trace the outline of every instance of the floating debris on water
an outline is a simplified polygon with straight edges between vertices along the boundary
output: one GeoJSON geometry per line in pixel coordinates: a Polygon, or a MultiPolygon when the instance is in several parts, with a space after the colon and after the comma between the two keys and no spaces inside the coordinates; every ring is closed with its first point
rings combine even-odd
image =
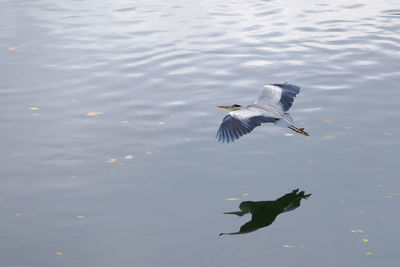
{"type": "Polygon", "coordinates": [[[105,114],[102,112],[89,112],[85,115],[88,116],[95,116],[105,114]]]}
{"type": "Polygon", "coordinates": [[[249,196],[249,194],[247,193],[243,193],[242,196],[249,196]]]}
{"type": "Polygon", "coordinates": [[[306,246],[304,244],[296,246],[294,245],[290,245],[287,244],[283,245],[283,247],[288,248],[303,248],[306,246]]]}
{"type": "Polygon", "coordinates": [[[78,219],[84,219],[85,217],[86,216],[79,215],[75,217],[78,219]]]}
{"type": "Polygon", "coordinates": [[[117,159],[115,158],[111,158],[107,160],[106,163],[113,163],[117,162],[117,159]]]}
{"type": "Polygon", "coordinates": [[[124,158],[128,160],[133,159],[133,155],[126,155],[124,158]]]}
{"type": "Polygon", "coordinates": [[[34,110],[39,110],[41,108],[37,107],[31,107],[28,109],[32,110],[36,111],[34,110]]]}
{"type": "Polygon", "coordinates": [[[283,135],[288,136],[293,136],[293,134],[291,133],[286,133],[283,135]]]}
{"type": "Polygon", "coordinates": [[[60,256],[64,254],[62,253],[64,252],[58,251],[57,250],[56,255],[60,256]]]}
{"type": "Polygon", "coordinates": [[[153,153],[154,152],[148,151],[144,153],[146,153],[146,155],[152,155],[153,153]]]}
{"type": "Polygon", "coordinates": [[[335,138],[335,136],[333,135],[326,135],[322,138],[325,140],[334,140],[335,138]]]}
{"type": "Polygon", "coordinates": [[[164,125],[166,123],[162,121],[159,121],[158,124],[160,125],[164,125]]]}
{"type": "Polygon", "coordinates": [[[367,244],[368,240],[367,238],[363,238],[362,240],[365,244],[366,242],[367,244]]]}
{"type": "Polygon", "coordinates": [[[18,212],[18,213],[15,214],[15,216],[21,216],[22,214],[18,212]]]}
{"type": "Polygon", "coordinates": [[[227,198],[226,200],[234,201],[235,200],[239,200],[239,198],[233,198],[235,197],[231,198],[227,198]]]}

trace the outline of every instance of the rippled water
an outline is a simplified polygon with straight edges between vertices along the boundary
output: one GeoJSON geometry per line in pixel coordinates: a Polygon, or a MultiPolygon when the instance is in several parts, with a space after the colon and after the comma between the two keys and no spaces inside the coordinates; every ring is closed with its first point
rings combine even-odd
{"type": "Polygon", "coordinates": [[[0,247],[0,266],[291,266],[398,266],[400,245],[397,228],[399,221],[399,191],[398,162],[400,127],[399,91],[400,73],[400,10],[397,1],[177,1],[5,1],[0,2],[0,94],[1,152],[0,208],[2,223],[0,247]],[[214,136],[226,111],[217,109],[216,105],[249,104],[256,98],[264,84],[286,81],[301,86],[301,92],[290,111],[297,124],[312,133],[309,138],[297,134],[290,136],[272,125],[264,125],[231,145],[218,143],[214,136]],[[274,200],[297,188],[313,195],[296,209],[278,216],[271,225],[248,234],[219,237],[219,233],[236,231],[251,218],[247,215],[240,218],[222,213],[237,210],[240,202],[274,200]]]}

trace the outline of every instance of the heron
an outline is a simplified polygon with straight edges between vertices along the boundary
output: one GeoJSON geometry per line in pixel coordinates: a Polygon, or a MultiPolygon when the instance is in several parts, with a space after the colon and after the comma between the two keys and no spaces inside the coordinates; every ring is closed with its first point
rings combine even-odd
{"type": "Polygon", "coordinates": [[[286,82],[282,84],[271,84],[265,85],[260,95],[253,105],[252,103],[246,107],[236,104],[228,106],[217,106],[220,108],[231,110],[224,118],[217,133],[217,139],[221,142],[233,142],[240,137],[249,133],[256,127],[261,125],[263,123],[273,123],[278,126],[285,128],[288,128],[302,135],[309,136],[309,134],[302,128],[295,127],[293,120],[288,112],[296,96],[300,91],[300,87],[286,82]]]}

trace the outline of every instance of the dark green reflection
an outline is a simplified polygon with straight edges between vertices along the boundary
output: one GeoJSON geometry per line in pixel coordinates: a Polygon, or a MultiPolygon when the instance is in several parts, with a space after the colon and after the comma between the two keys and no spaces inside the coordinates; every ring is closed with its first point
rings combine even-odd
{"type": "Polygon", "coordinates": [[[302,199],[307,199],[311,194],[305,195],[304,191],[299,192],[299,188],[290,193],[286,194],[279,198],[273,201],[245,201],[240,203],[239,207],[241,211],[227,212],[223,214],[234,214],[240,216],[250,213],[252,216],[251,220],[243,225],[241,227],[239,232],[225,233],[221,233],[220,236],[227,234],[232,235],[249,233],[270,225],[280,213],[281,213],[293,210],[300,206],[302,199]]]}

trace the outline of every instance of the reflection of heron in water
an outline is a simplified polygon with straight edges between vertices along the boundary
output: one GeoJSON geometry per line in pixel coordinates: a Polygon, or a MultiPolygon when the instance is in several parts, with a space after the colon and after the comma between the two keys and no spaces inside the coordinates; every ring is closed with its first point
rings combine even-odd
{"type": "Polygon", "coordinates": [[[236,104],[229,106],[217,106],[220,108],[224,108],[232,111],[227,114],[224,118],[217,133],[218,140],[222,142],[232,142],[242,136],[251,132],[256,127],[261,125],[261,123],[274,123],[275,125],[290,129],[305,136],[310,135],[302,128],[297,128],[294,124],[293,120],[287,111],[291,107],[295,97],[300,92],[300,87],[286,83],[282,84],[273,84],[264,86],[264,88],[256,102],[246,107],[236,104]]]}
{"type": "Polygon", "coordinates": [[[298,193],[299,189],[297,189],[273,201],[259,201],[255,202],[251,201],[247,201],[241,202],[239,207],[241,211],[227,212],[223,214],[234,214],[240,216],[249,213],[252,215],[252,219],[241,227],[239,232],[226,233],[222,233],[219,235],[232,235],[249,233],[272,224],[276,217],[281,213],[293,210],[300,206],[301,199],[307,199],[311,194],[305,195],[304,191],[299,192],[298,193]]]}

